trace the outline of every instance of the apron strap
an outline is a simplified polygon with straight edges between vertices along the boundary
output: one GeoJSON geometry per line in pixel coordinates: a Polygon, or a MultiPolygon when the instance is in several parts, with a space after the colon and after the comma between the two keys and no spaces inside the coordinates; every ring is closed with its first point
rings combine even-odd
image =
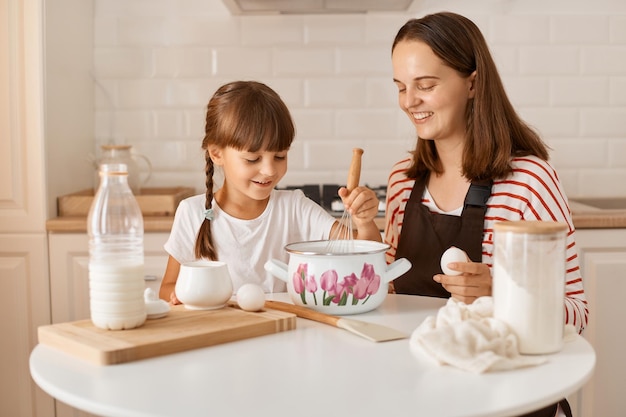
{"type": "Polygon", "coordinates": [[[486,209],[486,204],[491,194],[492,181],[488,180],[484,181],[472,182],[470,186],[464,202],[464,209],[470,207],[477,207],[481,208],[486,209]]]}
{"type": "Polygon", "coordinates": [[[440,259],[443,252],[450,246],[456,246],[462,248],[473,262],[482,262],[482,245],[485,213],[487,209],[486,203],[491,193],[491,181],[478,181],[471,184],[465,198],[463,211],[460,216],[432,213],[421,202],[428,177],[421,177],[416,179],[405,208],[402,228],[396,252],[396,259],[404,257],[412,263],[410,270],[394,280],[394,286],[397,293],[424,295],[447,298],[451,294],[432,279],[433,275],[441,272],[440,259]]]}

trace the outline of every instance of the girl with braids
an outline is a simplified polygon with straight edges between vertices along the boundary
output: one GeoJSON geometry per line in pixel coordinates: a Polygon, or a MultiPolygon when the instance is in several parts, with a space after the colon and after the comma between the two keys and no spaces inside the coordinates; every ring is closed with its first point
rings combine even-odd
{"type": "MultiPolygon", "coordinates": [[[[588,312],[575,241],[575,231],[567,199],[556,172],[548,161],[548,148],[537,133],[518,116],[508,98],[485,40],[477,26],[470,20],[458,14],[443,12],[409,20],[397,33],[391,49],[393,76],[398,92],[399,106],[408,116],[416,131],[416,149],[394,166],[388,180],[386,215],[385,240],[391,247],[387,255],[388,262],[403,256],[412,262],[412,269],[392,282],[395,292],[457,299],[469,304],[478,297],[492,295],[493,227],[495,222],[506,220],[537,220],[562,222],[568,226],[564,314],[566,323],[574,325],[580,333],[587,324],[588,312]],[[466,251],[472,262],[451,262],[448,267],[459,272],[457,276],[443,275],[439,263],[442,253],[452,245],[466,251]]],[[[528,415],[531,416],[571,415],[567,400],[528,415]]]]}
{"type": "MultiPolygon", "coordinates": [[[[236,81],[224,85],[216,91],[207,106],[205,134],[202,144],[206,161],[206,193],[184,199],[177,209],[170,236],[164,247],[170,255],[160,290],[160,298],[175,304],[179,303],[174,291],[181,263],[197,259],[220,260],[228,265],[235,293],[243,283],[257,283],[267,292],[285,292],[286,285],[264,270],[265,261],[273,258],[288,261],[284,246],[291,242],[328,239],[344,227],[326,211],[298,190],[275,190],[276,186],[286,173],[288,152],[295,135],[295,128],[288,109],[277,93],[264,84],[253,81],[236,81]],[[217,167],[223,171],[224,184],[214,192],[214,174],[217,167]]],[[[338,191],[346,208],[351,214],[357,230],[357,238],[381,241],[380,232],[374,221],[378,211],[378,199],[373,191],[365,187],[357,187],[349,193],[344,187],[338,191]]]]}

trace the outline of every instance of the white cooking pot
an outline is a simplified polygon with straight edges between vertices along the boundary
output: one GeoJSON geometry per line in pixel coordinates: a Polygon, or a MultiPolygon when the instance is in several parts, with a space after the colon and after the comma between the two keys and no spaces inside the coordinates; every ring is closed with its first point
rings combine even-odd
{"type": "Polygon", "coordinates": [[[385,253],[391,246],[379,242],[362,240],[340,241],[333,242],[334,247],[349,248],[349,251],[329,251],[329,240],[290,243],[284,247],[289,254],[289,265],[274,258],[265,263],[265,269],[278,278],[287,283],[288,292],[293,303],[297,305],[302,305],[321,312],[334,315],[342,315],[363,313],[377,308],[384,300],[388,292],[388,283],[408,271],[412,264],[405,258],[398,259],[388,266],[385,260],[385,253]]]}

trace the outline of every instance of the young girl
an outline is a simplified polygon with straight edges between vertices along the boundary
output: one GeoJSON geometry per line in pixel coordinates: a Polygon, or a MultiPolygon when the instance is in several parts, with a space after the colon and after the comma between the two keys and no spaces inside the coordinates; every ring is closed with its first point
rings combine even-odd
{"type": "MultiPolygon", "coordinates": [[[[286,285],[264,270],[264,263],[273,258],[287,262],[286,244],[299,241],[323,240],[342,232],[343,226],[326,211],[298,190],[290,191],[274,190],[287,171],[287,154],[295,134],[295,128],[288,109],[277,93],[262,83],[251,81],[235,81],[220,87],[208,103],[204,138],[202,144],[206,161],[206,193],[182,200],[177,209],[170,236],[164,247],[170,255],[160,290],[160,298],[175,304],[179,304],[174,291],[181,263],[201,258],[224,261],[228,266],[235,292],[243,283],[255,283],[261,285],[265,292],[286,292],[286,285]],[[223,169],[224,185],[214,193],[214,173],[217,167],[223,169]]],[[[374,221],[378,208],[378,199],[373,191],[365,187],[357,187],[349,193],[344,187],[338,192],[358,229],[356,238],[381,241],[380,233],[374,221]]]]}

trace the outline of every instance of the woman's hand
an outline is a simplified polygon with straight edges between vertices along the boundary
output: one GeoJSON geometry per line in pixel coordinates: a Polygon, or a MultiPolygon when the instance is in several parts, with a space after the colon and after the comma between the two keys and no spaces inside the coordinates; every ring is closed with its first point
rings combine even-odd
{"type": "Polygon", "coordinates": [[[459,301],[469,304],[481,296],[490,296],[492,293],[492,279],[489,267],[485,264],[481,263],[467,262],[453,262],[448,265],[448,268],[462,272],[462,274],[455,276],[440,274],[434,275],[433,280],[440,283],[446,290],[451,293],[452,297],[459,301]]]}

